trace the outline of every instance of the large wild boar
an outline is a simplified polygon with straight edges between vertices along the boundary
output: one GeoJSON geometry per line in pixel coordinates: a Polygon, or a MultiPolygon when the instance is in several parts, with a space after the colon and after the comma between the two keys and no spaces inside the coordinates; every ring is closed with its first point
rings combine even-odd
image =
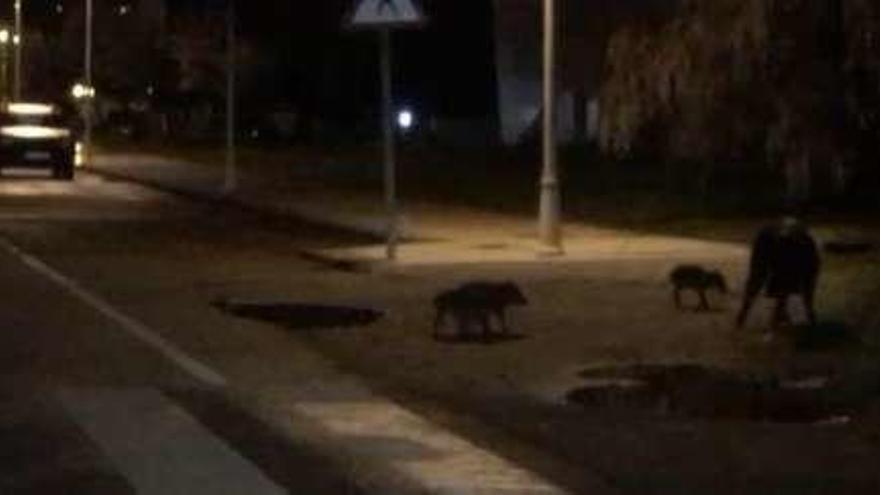
{"type": "Polygon", "coordinates": [[[779,223],[763,228],[759,231],[752,244],[749,272],[746,283],[742,305],[736,321],[738,328],[744,324],[756,296],[764,289],[766,296],[775,300],[775,304],[771,325],[774,328],[790,323],[787,305],[789,296],[798,295],[802,298],[809,324],[815,325],[814,296],[821,263],[816,242],[805,226],[799,221],[791,217],[786,217],[779,223]]]}

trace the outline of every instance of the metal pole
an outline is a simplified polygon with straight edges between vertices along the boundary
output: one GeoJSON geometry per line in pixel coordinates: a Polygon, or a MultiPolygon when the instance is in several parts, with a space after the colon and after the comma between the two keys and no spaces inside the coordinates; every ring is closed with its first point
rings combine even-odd
{"type": "Polygon", "coordinates": [[[15,49],[14,70],[13,96],[16,101],[20,101],[22,97],[22,47],[25,39],[23,29],[22,0],[15,0],[14,8],[15,12],[15,31],[13,39],[15,49]]]}
{"type": "Polygon", "coordinates": [[[398,215],[398,208],[396,194],[396,171],[394,139],[392,97],[392,72],[391,31],[387,27],[380,30],[381,48],[381,60],[380,64],[381,74],[382,109],[383,149],[384,173],[384,184],[387,213],[387,234],[386,257],[390,261],[396,259],[399,234],[398,215]]]}
{"type": "Polygon", "coordinates": [[[2,49],[2,54],[0,54],[2,57],[2,64],[0,64],[0,72],[2,72],[2,95],[2,100],[5,104],[9,99],[9,88],[8,65],[8,46],[6,42],[0,43],[0,49],[2,49]]]}
{"type": "Polygon", "coordinates": [[[560,197],[556,155],[555,108],[555,11],[554,0],[544,0],[544,46],[543,79],[543,169],[540,184],[539,236],[542,243],[555,251],[562,251],[562,239],[560,221],[560,197]]]}
{"type": "Polygon", "coordinates": [[[237,41],[235,25],[235,5],[234,0],[228,0],[226,20],[227,28],[227,101],[226,122],[227,126],[226,133],[226,159],[224,179],[224,193],[229,194],[235,190],[237,185],[235,125],[236,101],[236,49],[237,41]]]}
{"type": "Polygon", "coordinates": [[[92,156],[92,119],[94,100],[92,66],[93,38],[93,0],[86,0],[85,7],[85,41],[84,68],[85,84],[88,90],[88,94],[84,102],[84,130],[83,159],[84,163],[90,165],[92,156]]]}

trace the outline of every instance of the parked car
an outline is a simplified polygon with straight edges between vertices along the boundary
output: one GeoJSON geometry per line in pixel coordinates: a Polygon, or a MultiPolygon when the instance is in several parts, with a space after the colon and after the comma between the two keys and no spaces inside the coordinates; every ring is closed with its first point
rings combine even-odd
{"type": "Polygon", "coordinates": [[[60,107],[52,104],[15,102],[3,104],[0,110],[0,169],[8,167],[47,167],[51,169],[53,177],[66,180],[73,180],[76,161],[76,152],[77,148],[75,132],[68,117],[60,107]]]}

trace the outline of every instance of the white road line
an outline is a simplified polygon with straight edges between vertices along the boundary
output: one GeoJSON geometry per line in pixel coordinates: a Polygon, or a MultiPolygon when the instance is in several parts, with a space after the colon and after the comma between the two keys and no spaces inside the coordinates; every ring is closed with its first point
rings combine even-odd
{"type": "MultiPolygon", "coordinates": [[[[566,495],[571,492],[544,476],[498,454],[374,392],[357,377],[334,371],[311,380],[267,389],[251,403],[253,413],[276,428],[283,435],[305,435],[315,450],[329,456],[369,493],[456,495],[566,495]]],[[[581,492],[596,495],[613,495],[617,493],[597,476],[585,473],[581,492]]]]}
{"type": "Polygon", "coordinates": [[[65,389],[55,393],[63,407],[99,446],[135,489],[137,493],[144,495],[187,495],[200,494],[223,495],[280,495],[288,492],[265,476],[259,469],[204,427],[184,410],[155,389],[65,389]]]}
{"type": "Polygon", "coordinates": [[[152,347],[194,378],[208,385],[216,387],[225,387],[227,382],[222,375],[207,365],[185,353],[173,344],[152,330],[144,324],[118,310],[98,296],[90,292],[75,281],[58,272],[36,257],[26,252],[14,244],[8,238],[0,237],[0,246],[37,272],[45,276],[106,317],[119,325],[121,329],[142,342],[152,347]]]}
{"type": "Polygon", "coordinates": [[[357,456],[365,456],[386,465],[422,486],[425,493],[448,495],[477,494],[564,495],[567,491],[526,470],[388,401],[378,398],[377,400],[317,402],[298,401],[290,409],[309,418],[327,431],[338,445],[357,456]]]}

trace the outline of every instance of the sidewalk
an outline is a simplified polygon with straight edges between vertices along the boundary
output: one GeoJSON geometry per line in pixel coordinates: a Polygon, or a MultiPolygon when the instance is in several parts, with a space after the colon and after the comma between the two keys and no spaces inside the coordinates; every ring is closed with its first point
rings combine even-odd
{"type": "MultiPolygon", "coordinates": [[[[605,229],[574,222],[564,223],[563,253],[552,253],[536,240],[536,219],[439,204],[410,202],[402,205],[403,215],[401,221],[403,242],[399,248],[396,266],[486,263],[555,263],[634,259],[679,259],[692,261],[743,258],[747,250],[740,245],[605,229]]],[[[231,195],[223,195],[223,167],[195,164],[158,156],[127,154],[103,154],[96,157],[90,170],[106,175],[124,179],[199,198],[228,201],[254,210],[292,216],[313,222],[377,236],[376,244],[350,248],[325,250],[314,254],[333,260],[383,265],[385,254],[384,238],[386,219],[382,198],[365,194],[357,196],[316,186],[314,178],[299,182],[283,171],[259,168],[239,169],[237,190],[231,195]]]]}

